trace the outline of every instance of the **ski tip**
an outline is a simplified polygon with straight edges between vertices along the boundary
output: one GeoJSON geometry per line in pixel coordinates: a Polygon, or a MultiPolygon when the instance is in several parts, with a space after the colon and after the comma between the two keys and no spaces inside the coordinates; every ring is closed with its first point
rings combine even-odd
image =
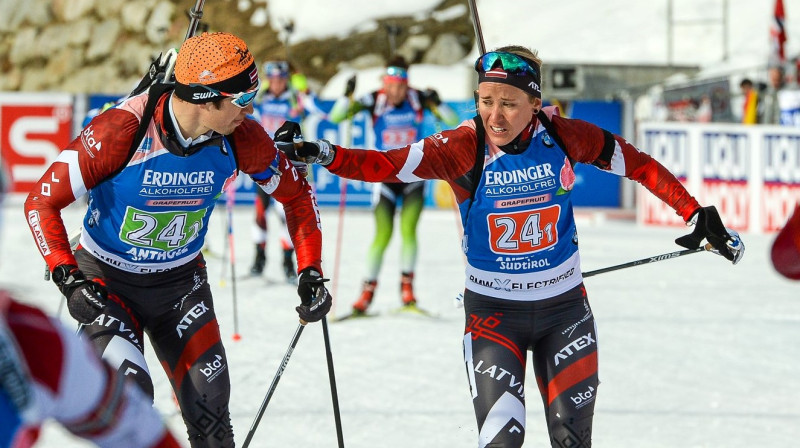
{"type": "Polygon", "coordinates": [[[332,322],[338,322],[350,320],[357,320],[367,318],[377,317],[379,315],[376,313],[350,313],[344,315],[331,317],[328,319],[332,322]]]}
{"type": "Polygon", "coordinates": [[[392,310],[392,314],[397,315],[412,315],[425,317],[435,319],[439,318],[439,315],[422,308],[415,304],[408,304],[392,310]]]}

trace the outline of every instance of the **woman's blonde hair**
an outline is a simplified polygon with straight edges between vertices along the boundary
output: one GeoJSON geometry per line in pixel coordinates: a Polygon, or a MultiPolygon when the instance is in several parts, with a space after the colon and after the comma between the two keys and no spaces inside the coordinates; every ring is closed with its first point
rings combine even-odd
{"type": "Polygon", "coordinates": [[[538,51],[530,49],[526,47],[518,45],[510,45],[498,48],[492,51],[510,53],[515,54],[529,61],[534,63],[533,68],[538,72],[541,84],[540,88],[543,88],[544,81],[541,70],[542,60],[538,55],[538,51]]]}

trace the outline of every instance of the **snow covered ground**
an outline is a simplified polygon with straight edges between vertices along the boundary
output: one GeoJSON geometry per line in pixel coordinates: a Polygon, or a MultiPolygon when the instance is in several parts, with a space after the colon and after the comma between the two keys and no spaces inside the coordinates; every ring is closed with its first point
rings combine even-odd
{"type": "MultiPolygon", "coordinates": [[[[767,258],[771,235],[743,235],[748,251],[737,267],[708,252],[600,275],[586,280],[599,331],[601,382],[595,416],[594,446],[598,448],[712,447],[741,448],[795,445],[800,436],[800,344],[800,284],[785,281],[772,271],[767,258]]],[[[440,315],[438,319],[389,314],[400,303],[397,235],[388,251],[374,307],[378,318],[330,324],[345,442],[348,448],[431,448],[476,446],[477,435],[461,352],[463,310],[453,307],[453,298],[463,287],[463,263],[454,211],[426,209],[421,219],[417,292],[421,305],[440,315]]],[[[242,444],[297,326],[295,288],[280,281],[277,233],[272,234],[266,278],[237,281],[241,341],[234,343],[231,285],[221,286],[222,258],[209,257],[209,271],[215,295],[217,313],[228,354],[232,381],[232,417],[238,445],[242,444]]],[[[305,330],[256,433],[252,446],[335,447],[336,438],[320,324],[312,324],[305,330]]],[[[641,228],[628,221],[604,220],[602,215],[590,214],[579,221],[584,271],[676,250],[672,240],[686,229],[641,228]]],[[[17,202],[4,205],[5,220],[0,239],[0,285],[55,314],[58,310],[58,292],[52,284],[41,279],[44,269],[17,202]]],[[[372,216],[364,210],[348,210],[344,217],[343,247],[337,286],[337,314],[345,313],[358,293],[366,250],[373,233],[372,216]]],[[[178,434],[185,434],[171,397],[168,383],[150,350],[147,354],[156,385],[156,405],[178,434]]],[[[235,210],[237,273],[245,274],[251,261],[250,224],[253,211],[247,206],[235,210]]],[[[527,447],[547,446],[542,407],[531,375],[526,382],[529,391],[527,447]]],[[[332,276],[338,221],[337,209],[327,209],[322,212],[325,240],[325,270],[332,276]]],[[[58,427],[46,426],[39,447],[85,447],[58,427]]],[[[215,216],[209,232],[212,252],[223,252],[223,218],[215,216]]],[[[71,228],[79,223],[81,211],[75,206],[63,211],[71,228]]],[[[65,310],[60,316],[72,325],[65,310]]]]}

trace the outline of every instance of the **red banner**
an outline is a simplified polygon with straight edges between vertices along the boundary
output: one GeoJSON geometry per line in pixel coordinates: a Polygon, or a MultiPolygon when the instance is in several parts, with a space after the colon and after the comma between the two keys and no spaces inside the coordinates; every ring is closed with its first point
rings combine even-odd
{"type": "Polygon", "coordinates": [[[12,178],[12,192],[25,192],[29,191],[60,152],[71,141],[72,105],[72,96],[65,94],[43,94],[5,93],[0,95],[0,156],[12,178]]]}

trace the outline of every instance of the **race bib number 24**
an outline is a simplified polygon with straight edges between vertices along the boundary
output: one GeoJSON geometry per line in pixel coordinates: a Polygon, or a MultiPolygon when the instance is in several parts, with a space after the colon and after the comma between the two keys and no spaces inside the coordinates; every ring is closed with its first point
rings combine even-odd
{"type": "Polygon", "coordinates": [[[120,235],[122,241],[135,246],[168,251],[184,246],[199,236],[207,209],[188,212],[174,212],[152,213],[142,211],[128,206],[120,235]]]}
{"type": "Polygon", "coordinates": [[[560,213],[560,205],[556,205],[533,211],[524,211],[508,213],[492,213],[487,216],[489,233],[489,240],[491,251],[498,254],[521,255],[537,252],[554,246],[558,240],[557,229],[557,223],[560,213]]]}

